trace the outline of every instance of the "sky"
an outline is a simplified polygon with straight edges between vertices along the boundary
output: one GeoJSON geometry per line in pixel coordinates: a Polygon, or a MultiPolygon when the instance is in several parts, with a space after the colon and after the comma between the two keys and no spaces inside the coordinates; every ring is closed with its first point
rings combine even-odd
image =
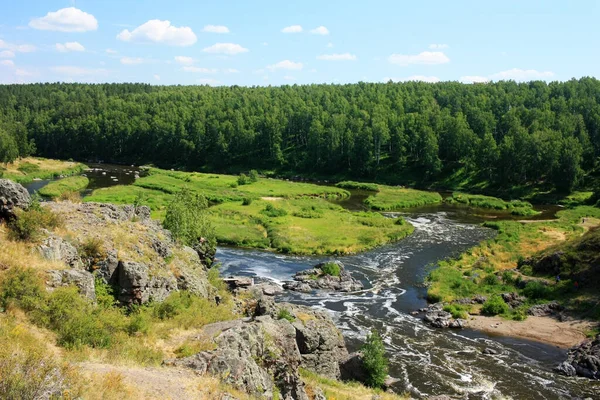
{"type": "Polygon", "coordinates": [[[532,80],[561,81],[588,76],[600,77],[600,1],[574,0],[435,1],[365,0],[222,0],[216,1],[180,0],[3,0],[0,9],[0,83],[60,82],[140,82],[164,85],[239,85],[243,86],[402,81],[460,81],[466,83],[505,80],[527,81],[532,80]]]}

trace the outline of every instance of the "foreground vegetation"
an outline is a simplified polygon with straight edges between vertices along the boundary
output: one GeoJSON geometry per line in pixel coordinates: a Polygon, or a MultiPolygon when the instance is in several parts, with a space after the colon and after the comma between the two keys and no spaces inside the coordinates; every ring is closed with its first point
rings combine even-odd
{"type": "Polygon", "coordinates": [[[49,183],[38,191],[40,195],[55,199],[70,193],[79,193],[87,187],[89,183],[89,178],[82,176],[73,176],[54,181],[49,183]]]}
{"type": "Polygon", "coordinates": [[[466,252],[456,259],[442,261],[428,276],[428,296],[431,301],[441,301],[448,302],[481,294],[488,296],[489,300],[480,311],[475,306],[454,304],[447,306],[448,310],[457,316],[465,317],[466,313],[482,311],[489,315],[502,314],[507,317],[515,319],[522,319],[526,317],[525,311],[530,305],[556,300],[575,313],[585,312],[587,317],[600,319],[599,288],[596,275],[596,280],[590,278],[579,280],[578,274],[574,274],[575,268],[592,268],[588,255],[598,251],[600,247],[591,247],[587,253],[577,246],[584,237],[587,245],[598,241],[600,231],[591,228],[600,225],[600,208],[586,206],[581,206],[573,209],[559,211],[557,220],[528,223],[512,221],[489,222],[484,225],[497,230],[497,235],[466,252]],[[544,251],[566,251],[572,255],[575,247],[579,255],[573,257],[570,262],[561,264],[561,270],[541,273],[523,264],[523,260],[544,251]],[[525,296],[528,300],[524,305],[516,309],[510,309],[498,295],[509,292],[515,292],[525,296]],[[556,281],[557,274],[561,277],[560,281],[556,281]],[[580,236],[586,232],[586,236],[580,236]]]}
{"type": "Polygon", "coordinates": [[[79,174],[85,170],[86,166],[80,163],[33,157],[27,157],[18,159],[4,165],[0,165],[0,178],[6,178],[21,183],[29,183],[36,179],[52,179],[61,176],[67,176],[79,174]]]}

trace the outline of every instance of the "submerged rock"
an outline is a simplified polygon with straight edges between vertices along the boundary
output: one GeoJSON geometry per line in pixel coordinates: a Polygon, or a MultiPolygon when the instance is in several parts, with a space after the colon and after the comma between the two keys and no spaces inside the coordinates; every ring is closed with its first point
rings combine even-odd
{"type": "Polygon", "coordinates": [[[567,356],[567,360],[558,365],[554,370],[567,376],[580,376],[592,379],[600,380],[600,334],[593,340],[589,339],[577,346],[570,349],[567,356]]]}
{"type": "Polygon", "coordinates": [[[14,213],[14,208],[28,209],[32,201],[31,197],[27,191],[22,185],[7,179],[0,179],[0,218],[10,218],[14,213]]]}
{"type": "Polygon", "coordinates": [[[313,268],[301,271],[295,274],[294,281],[284,282],[284,289],[303,292],[309,292],[313,290],[324,290],[344,292],[352,292],[362,290],[364,287],[362,283],[351,276],[342,263],[336,260],[336,261],[320,263],[313,268]]]}

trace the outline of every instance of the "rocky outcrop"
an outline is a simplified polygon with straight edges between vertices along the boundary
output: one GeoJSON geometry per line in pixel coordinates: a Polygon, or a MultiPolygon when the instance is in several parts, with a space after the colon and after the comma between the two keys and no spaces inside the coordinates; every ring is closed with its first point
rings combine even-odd
{"type": "Polygon", "coordinates": [[[96,300],[94,276],[89,272],[84,270],[68,269],[66,270],[56,270],[48,272],[48,278],[46,285],[51,288],[56,288],[74,285],[80,290],[81,295],[95,302],[96,300]]]}
{"type": "Polygon", "coordinates": [[[11,218],[14,214],[14,208],[28,209],[32,201],[31,197],[25,188],[19,184],[7,179],[0,179],[0,218],[11,218]]]}
{"type": "MultiPolygon", "coordinates": [[[[149,207],[117,206],[109,204],[93,203],[74,204],[67,202],[56,203],[50,202],[42,205],[61,215],[68,240],[54,233],[48,233],[37,249],[45,258],[55,261],[61,261],[75,270],[93,272],[106,283],[114,287],[119,300],[123,305],[142,304],[152,301],[163,301],[172,291],[187,290],[205,298],[214,298],[215,290],[209,283],[207,277],[208,264],[202,261],[197,250],[177,244],[173,239],[170,232],[166,230],[156,221],[149,218],[150,212],[149,207]],[[95,254],[81,254],[91,252],[95,254]]],[[[207,241],[202,242],[203,253],[208,251],[207,241]]]]}
{"type": "Polygon", "coordinates": [[[587,340],[582,343],[581,344],[570,349],[567,356],[567,360],[562,363],[555,368],[555,371],[568,376],[580,376],[592,379],[600,380],[600,334],[593,340],[587,340]]]}
{"type": "Polygon", "coordinates": [[[564,309],[564,307],[554,300],[553,302],[533,306],[528,309],[527,313],[532,316],[555,316],[561,313],[564,309]]]}
{"type": "Polygon", "coordinates": [[[523,296],[519,295],[516,293],[504,293],[502,294],[501,295],[502,299],[512,308],[516,308],[520,306],[525,303],[527,299],[523,296]]]}
{"type": "Polygon", "coordinates": [[[466,321],[462,319],[453,319],[452,314],[443,310],[444,306],[443,303],[436,303],[431,305],[423,311],[425,312],[424,321],[433,327],[438,328],[453,328],[457,329],[464,328],[466,321]]]}
{"type": "Polygon", "coordinates": [[[202,352],[190,357],[166,361],[166,364],[182,366],[196,370],[200,374],[211,374],[219,377],[227,383],[259,398],[272,399],[275,387],[283,399],[309,400],[297,370],[302,367],[331,378],[340,378],[340,363],[345,362],[348,356],[341,334],[327,315],[307,307],[283,303],[275,305],[270,297],[264,296],[270,305],[262,309],[264,314],[259,313],[253,318],[212,324],[204,327],[200,337],[212,337],[216,346],[215,350],[202,352]],[[292,321],[278,316],[284,308],[292,321]]]}
{"type": "Polygon", "coordinates": [[[363,289],[363,284],[351,276],[340,261],[333,261],[318,264],[313,268],[296,273],[294,277],[294,281],[284,282],[285,289],[303,292],[309,292],[315,290],[321,290],[345,292],[351,292],[358,291],[363,289]],[[332,269],[336,273],[331,273],[332,269]]]}

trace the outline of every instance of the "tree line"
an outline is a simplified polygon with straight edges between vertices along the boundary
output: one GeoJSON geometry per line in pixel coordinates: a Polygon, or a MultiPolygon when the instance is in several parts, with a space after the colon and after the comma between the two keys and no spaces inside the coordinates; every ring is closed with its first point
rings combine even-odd
{"type": "Polygon", "coordinates": [[[512,81],[467,85],[456,82],[430,84],[421,82],[263,87],[155,86],[143,84],[64,84],[0,85],[0,162],[31,154],[64,159],[95,160],[221,171],[233,166],[325,175],[336,174],[361,178],[410,175],[429,182],[460,172],[471,176],[474,182],[486,182],[496,187],[544,183],[564,192],[580,185],[585,174],[594,169],[600,156],[600,82],[592,77],[564,82],[541,82],[517,83],[512,81]]]}

